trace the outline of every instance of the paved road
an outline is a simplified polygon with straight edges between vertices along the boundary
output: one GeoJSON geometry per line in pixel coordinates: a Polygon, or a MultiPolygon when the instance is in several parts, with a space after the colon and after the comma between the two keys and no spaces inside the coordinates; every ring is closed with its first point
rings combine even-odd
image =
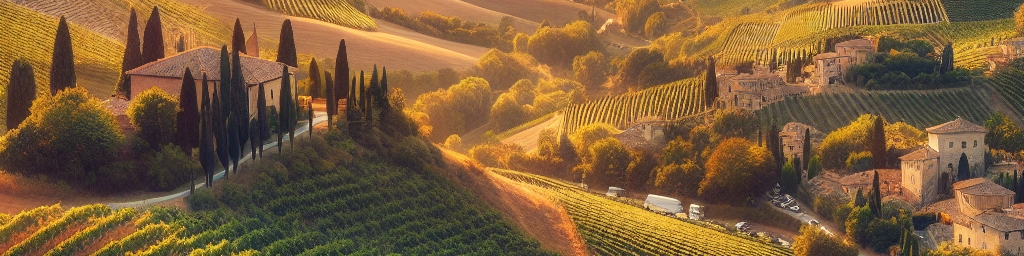
{"type": "MultiPolygon", "coordinates": [[[[134,207],[140,207],[167,201],[183,197],[190,195],[190,189],[186,188],[184,191],[176,192],[168,195],[130,202],[108,203],[107,205],[111,208],[116,209],[134,207]]],[[[314,125],[327,121],[326,112],[318,112],[314,114],[319,117],[314,118],[314,125]]],[[[296,130],[296,137],[310,130],[308,123],[301,123],[296,130]]],[[[277,146],[277,141],[263,145],[264,150],[271,149],[277,146]]],[[[214,181],[222,179],[225,173],[222,170],[214,175],[214,181]]],[[[251,159],[251,153],[241,157],[241,164],[251,159]]],[[[196,183],[196,190],[204,189],[205,182],[196,183]]],[[[288,141],[289,137],[285,137],[282,141],[288,141]]]]}
{"type": "MultiPolygon", "coordinates": [[[[790,216],[799,220],[804,224],[807,224],[809,221],[814,220],[818,221],[821,225],[821,228],[834,236],[843,234],[838,231],[841,230],[832,224],[831,220],[823,220],[809,209],[804,205],[800,205],[801,209],[801,212],[793,212],[789,210],[783,209],[772,205],[772,208],[776,210],[784,213],[790,216]]],[[[879,255],[863,247],[858,246],[859,255],[879,255]]],[[[770,204],[770,202],[765,202],[770,204]]]]}

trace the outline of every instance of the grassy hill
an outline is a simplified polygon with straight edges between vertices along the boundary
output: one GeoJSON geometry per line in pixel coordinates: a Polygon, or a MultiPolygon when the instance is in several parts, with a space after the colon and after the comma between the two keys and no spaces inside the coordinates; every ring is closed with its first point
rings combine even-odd
{"type": "Polygon", "coordinates": [[[1012,110],[1016,112],[1016,116],[1024,116],[1024,71],[1010,69],[997,73],[992,76],[985,79],[983,84],[997,93],[1002,97],[1012,110]]]}
{"type": "Polygon", "coordinates": [[[945,7],[948,17],[951,22],[977,21],[1012,18],[1013,14],[1024,1],[1020,0],[941,0],[945,7]]]}
{"type": "Polygon", "coordinates": [[[270,9],[289,15],[315,19],[347,27],[370,31],[377,31],[377,24],[373,19],[360,11],[344,0],[247,0],[253,2],[258,2],[270,9]]]}
{"type": "Polygon", "coordinates": [[[701,222],[693,222],[674,219],[583,191],[572,185],[538,175],[506,170],[490,169],[491,171],[517,181],[529,189],[555,199],[561,203],[575,223],[588,245],[600,255],[627,255],[631,254],[652,255],[793,255],[789,249],[763,243],[748,237],[732,234],[719,227],[708,225],[701,222]]]}
{"type": "Polygon", "coordinates": [[[61,211],[59,206],[43,207],[21,213],[8,220],[0,217],[0,252],[12,247],[26,249],[18,252],[49,253],[53,255],[121,255],[139,253],[150,255],[223,255],[253,250],[269,255],[384,255],[392,253],[407,255],[441,254],[446,255],[495,255],[499,254],[544,255],[553,254],[541,249],[537,241],[526,235],[468,191],[438,174],[440,153],[420,139],[409,138],[386,142],[405,149],[400,157],[385,150],[374,151],[363,148],[334,134],[325,139],[320,136],[300,141],[284,153],[256,161],[256,166],[231,175],[229,183],[219,182],[213,194],[204,188],[190,199],[194,212],[184,212],[175,208],[154,208],[136,213],[131,210],[112,211],[104,206],[88,206],[94,214],[76,214],[73,221],[62,221],[83,208],[61,211]]]}
{"type": "Polygon", "coordinates": [[[703,103],[704,96],[703,87],[703,76],[624,94],[614,97],[609,97],[567,107],[564,111],[563,130],[570,133],[580,127],[595,123],[604,123],[612,125],[619,129],[624,129],[638,120],[655,117],[662,120],[674,120],[701,113],[707,110],[703,103]]]}
{"type": "Polygon", "coordinates": [[[846,125],[864,114],[879,114],[891,122],[904,122],[921,129],[948,122],[959,116],[975,123],[983,123],[991,112],[988,100],[970,88],[925,91],[860,91],[824,93],[818,95],[789,98],[772,104],[755,112],[766,125],[774,116],[780,125],[790,122],[798,122],[810,125],[826,133],[846,125]]]}

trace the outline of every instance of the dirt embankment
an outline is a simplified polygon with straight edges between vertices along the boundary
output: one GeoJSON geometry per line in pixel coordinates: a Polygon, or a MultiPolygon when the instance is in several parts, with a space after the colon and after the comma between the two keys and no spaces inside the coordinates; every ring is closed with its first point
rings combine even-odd
{"type": "Polygon", "coordinates": [[[512,181],[498,175],[483,170],[478,163],[464,155],[452,151],[444,150],[445,159],[448,167],[442,174],[461,185],[467,188],[479,198],[502,213],[505,218],[511,220],[527,233],[539,240],[543,248],[557,252],[564,255],[587,255],[585,244],[565,210],[547,198],[517,185],[512,181]]]}

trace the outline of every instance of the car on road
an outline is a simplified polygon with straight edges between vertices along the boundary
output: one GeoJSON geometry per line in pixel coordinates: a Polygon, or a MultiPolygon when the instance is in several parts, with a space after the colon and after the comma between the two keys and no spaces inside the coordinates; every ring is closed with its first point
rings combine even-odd
{"type": "Polygon", "coordinates": [[[620,197],[624,195],[626,191],[627,190],[617,187],[609,187],[607,193],[606,191],[606,196],[611,197],[620,197]]]}
{"type": "Polygon", "coordinates": [[[679,200],[669,197],[652,194],[649,194],[645,201],[643,205],[644,209],[651,211],[673,215],[677,213],[682,213],[684,210],[679,200]]]}
{"type": "Polygon", "coordinates": [[[749,223],[745,222],[740,222],[736,224],[735,225],[736,229],[742,232],[749,232],[752,227],[753,226],[749,223]]]}
{"type": "Polygon", "coordinates": [[[813,227],[819,227],[820,225],[820,223],[816,220],[809,220],[808,223],[810,225],[813,227]]]}
{"type": "Polygon", "coordinates": [[[800,212],[800,207],[794,203],[794,204],[787,207],[785,208],[787,209],[794,212],[800,212]]]}

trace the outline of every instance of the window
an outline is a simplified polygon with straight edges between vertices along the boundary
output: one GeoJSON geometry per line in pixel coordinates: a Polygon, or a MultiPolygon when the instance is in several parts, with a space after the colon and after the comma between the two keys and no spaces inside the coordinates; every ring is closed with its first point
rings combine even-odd
{"type": "Polygon", "coordinates": [[[949,142],[949,148],[953,148],[954,146],[954,142],[949,142]]]}
{"type": "Polygon", "coordinates": [[[971,240],[969,237],[968,239],[967,242],[968,240],[967,244],[970,245],[971,244],[971,240]]]}
{"type": "Polygon", "coordinates": [[[1008,240],[1009,238],[1009,232],[1005,232],[1007,233],[1004,233],[1004,240],[1008,240]]]}
{"type": "Polygon", "coordinates": [[[274,98],[274,92],[272,89],[270,92],[271,100],[275,99],[274,98]]]}
{"type": "Polygon", "coordinates": [[[962,234],[960,234],[958,240],[959,243],[963,243],[962,234]]]}
{"type": "Polygon", "coordinates": [[[978,145],[978,141],[976,140],[974,140],[974,147],[977,147],[978,145]]]}
{"type": "Polygon", "coordinates": [[[962,148],[967,148],[967,144],[966,141],[963,141],[962,144],[962,148]]]}
{"type": "Polygon", "coordinates": [[[986,233],[986,228],[983,224],[982,226],[982,229],[983,233],[986,233]]]}

